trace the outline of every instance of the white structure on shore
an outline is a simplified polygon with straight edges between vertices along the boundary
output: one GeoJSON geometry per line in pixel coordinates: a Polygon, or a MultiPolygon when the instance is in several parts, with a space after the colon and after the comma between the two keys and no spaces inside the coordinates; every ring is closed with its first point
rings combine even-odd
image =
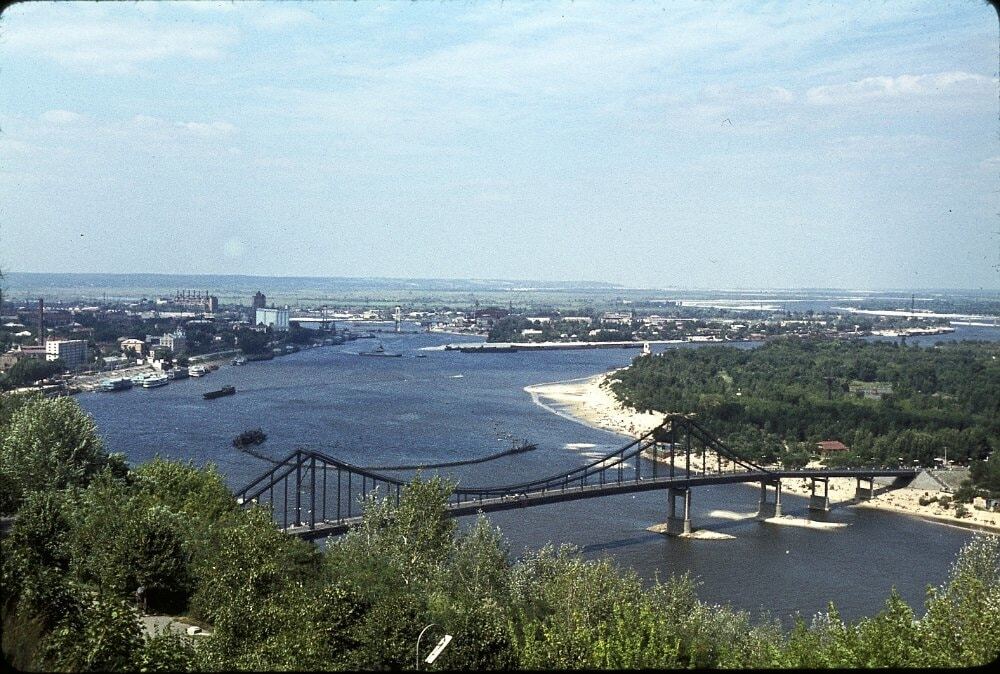
{"type": "Polygon", "coordinates": [[[289,310],[287,307],[283,309],[275,308],[257,308],[255,311],[255,326],[271,327],[275,331],[289,331],[289,310]]]}
{"type": "Polygon", "coordinates": [[[87,362],[87,345],[85,340],[47,340],[45,346],[46,360],[53,361],[60,358],[68,368],[74,368],[82,365],[87,362]]]}

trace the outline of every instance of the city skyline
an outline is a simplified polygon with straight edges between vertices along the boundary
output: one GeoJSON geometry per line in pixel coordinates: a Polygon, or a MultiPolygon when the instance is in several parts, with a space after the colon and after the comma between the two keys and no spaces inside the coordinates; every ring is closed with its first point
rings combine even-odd
{"type": "Polygon", "coordinates": [[[630,288],[731,288],[1000,289],[996,52],[997,13],[985,2],[783,7],[761,2],[718,6],[688,3],[606,4],[425,3],[181,3],[14,4],[0,18],[0,90],[7,92],[0,146],[0,269],[16,272],[245,274],[263,276],[607,282],[630,288]]]}

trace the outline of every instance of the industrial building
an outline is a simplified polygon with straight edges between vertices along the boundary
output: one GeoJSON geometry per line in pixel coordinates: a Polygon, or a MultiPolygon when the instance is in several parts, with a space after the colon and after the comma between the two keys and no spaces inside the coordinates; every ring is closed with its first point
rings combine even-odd
{"type": "Polygon", "coordinates": [[[270,327],[276,331],[289,331],[289,310],[287,307],[282,309],[276,308],[257,308],[255,311],[255,325],[259,327],[270,327]]]}

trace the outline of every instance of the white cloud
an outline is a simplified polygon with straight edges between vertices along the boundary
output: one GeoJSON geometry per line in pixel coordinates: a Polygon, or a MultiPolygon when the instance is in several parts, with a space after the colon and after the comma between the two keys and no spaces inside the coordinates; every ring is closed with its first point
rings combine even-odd
{"type": "Polygon", "coordinates": [[[46,21],[8,21],[5,26],[5,48],[29,56],[47,58],[65,66],[98,73],[126,74],[136,72],[140,65],[162,59],[186,58],[196,60],[219,59],[238,39],[237,29],[226,26],[199,26],[151,25],[146,22],[119,19],[113,20],[98,17],[75,21],[67,21],[70,11],[52,13],[46,21]]]}
{"type": "Polygon", "coordinates": [[[41,118],[43,121],[55,124],[70,124],[80,119],[81,115],[72,111],[60,110],[49,110],[42,114],[41,118]]]}
{"type": "Polygon", "coordinates": [[[259,28],[278,31],[319,22],[317,18],[311,11],[295,6],[285,3],[280,4],[269,4],[258,7],[256,11],[251,14],[250,21],[259,28]]]}
{"type": "Polygon", "coordinates": [[[207,137],[216,136],[225,136],[233,133],[236,129],[231,123],[217,121],[212,123],[190,122],[178,122],[177,126],[197,135],[207,137]]]}
{"type": "Polygon", "coordinates": [[[996,79],[976,74],[959,71],[932,74],[916,75],[904,74],[896,77],[882,76],[869,77],[849,83],[813,87],[806,92],[806,99],[810,104],[821,105],[854,104],[881,99],[948,94],[988,92],[996,88],[996,79]]]}

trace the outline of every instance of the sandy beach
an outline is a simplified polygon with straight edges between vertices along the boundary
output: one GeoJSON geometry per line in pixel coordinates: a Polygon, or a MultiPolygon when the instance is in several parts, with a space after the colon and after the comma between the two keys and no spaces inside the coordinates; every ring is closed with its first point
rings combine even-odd
{"type": "MultiPolygon", "coordinates": [[[[579,379],[526,386],[524,390],[531,395],[534,402],[559,415],[593,427],[611,431],[633,439],[660,424],[665,415],[657,413],[642,413],[623,406],[604,383],[612,378],[617,370],[579,379]]],[[[954,505],[946,509],[936,502],[923,507],[918,502],[922,496],[937,497],[947,496],[947,492],[905,488],[880,491],[877,485],[875,498],[867,501],[855,501],[855,478],[831,478],[829,482],[829,497],[831,508],[851,506],[869,508],[905,514],[952,525],[1000,532],[1000,512],[990,512],[967,505],[968,517],[956,518],[954,505]]],[[[806,479],[782,480],[782,493],[806,496],[810,495],[810,481],[806,479]]],[[[716,466],[716,456],[709,451],[704,458],[710,469],[716,466]]],[[[692,471],[701,471],[700,457],[692,457],[691,466],[692,471]]],[[[809,467],[820,466],[814,462],[809,467]]]]}

